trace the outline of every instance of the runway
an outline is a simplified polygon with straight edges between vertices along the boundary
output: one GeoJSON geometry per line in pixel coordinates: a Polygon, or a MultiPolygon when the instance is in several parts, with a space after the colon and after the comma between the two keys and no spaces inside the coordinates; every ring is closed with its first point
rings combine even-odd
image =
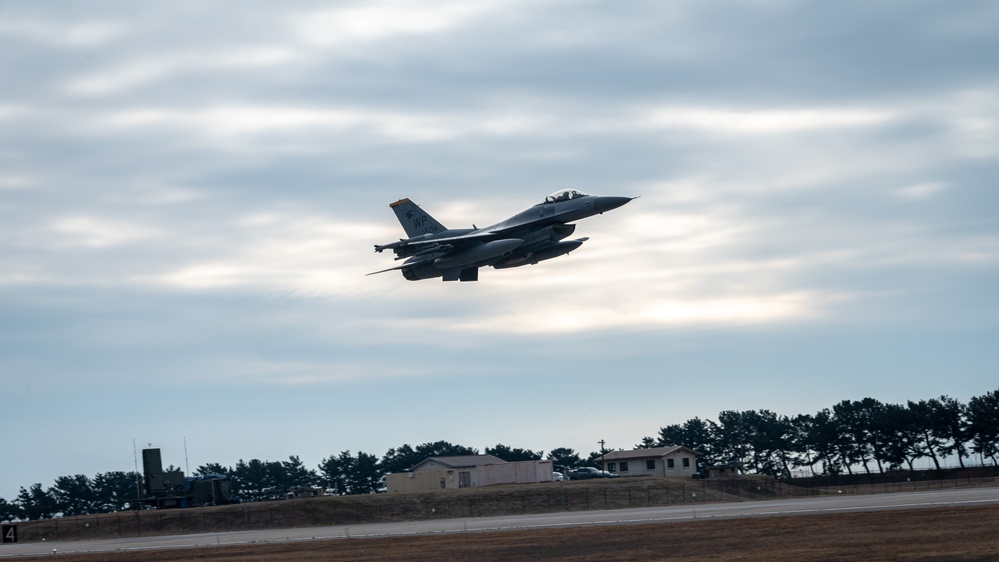
{"type": "Polygon", "coordinates": [[[598,525],[619,525],[707,519],[780,516],[799,516],[847,512],[926,508],[950,506],[973,506],[999,503],[999,487],[992,487],[865,495],[851,495],[764,501],[676,505],[657,507],[455,519],[245,531],[236,532],[78,541],[46,542],[0,545],[0,558],[76,553],[91,553],[113,551],[141,551],[145,550],[312,540],[320,540],[472,532],[489,532],[598,525]]]}

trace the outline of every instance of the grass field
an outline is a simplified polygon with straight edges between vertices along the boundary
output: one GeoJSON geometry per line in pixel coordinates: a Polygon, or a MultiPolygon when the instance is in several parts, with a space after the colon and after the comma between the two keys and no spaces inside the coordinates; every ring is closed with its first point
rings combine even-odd
{"type": "MultiPolygon", "coordinates": [[[[751,562],[886,560],[999,561],[999,506],[960,508],[946,508],[788,517],[774,517],[545,530],[465,533],[428,536],[325,540],[287,543],[136,552],[115,552],[80,555],[59,555],[58,559],[84,562],[141,560],[145,562],[172,562],[195,560],[231,562],[283,560],[296,562],[398,560],[513,560],[537,559],[599,561],[635,560],[708,561],[735,560],[751,562]]],[[[48,557],[18,559],[22,560],[52,559],[48,557]]]]}

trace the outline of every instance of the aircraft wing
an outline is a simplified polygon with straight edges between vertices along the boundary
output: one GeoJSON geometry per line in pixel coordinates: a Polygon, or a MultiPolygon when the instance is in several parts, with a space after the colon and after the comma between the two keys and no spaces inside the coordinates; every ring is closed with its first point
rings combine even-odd
{"type": "Polygon", "coordinates": [[[443,270],[462,271],[475,264],[507,254],[523,244],[525,240],[518,238],[500,238],[504,231],[474,230],[466,233],[456,233],[452,237],[444,233],[444,237],[436,238],[429,236],[401,240],[397,242],[375,247],[376,252],[381,252],[389,248],[394,252],[396,260],[407,260],[403,265],[372,273],[381,273],[394,270],[408,270],[419,264],[428,264],[443,270]]]}
{"type": "Polygon", "coordinates": [[[442,246],[442,251],[460,248],[477,243],[487,241],[498,236],[502,232],[477,230],[469,233],[435,238],[427,236],[405,239],[383,245],[375,245],[376,253],[391,248],[399,256],[411,255],[431,247],[442,246]]]}
{"type": "Polygon", "coordinates": [[[417,245],[438,244],[445,243],[463,245],[467,243],[484,241],[502,234],[502,231],[475,231],[471,233],[455,236],[412,241],[408,244],[417,245]]]}

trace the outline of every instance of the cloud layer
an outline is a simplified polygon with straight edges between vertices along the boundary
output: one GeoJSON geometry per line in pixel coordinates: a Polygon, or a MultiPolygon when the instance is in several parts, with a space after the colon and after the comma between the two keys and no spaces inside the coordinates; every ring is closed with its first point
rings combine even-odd
{"type": "Polygon", "coordinates": [[[21,428],[0,464],[0,495],[65,474],[130,468],[130,439],[178,448],[183,434],[203,447],[199,463],[301,455],[309,464],[344,449],[381,453],[397,444],[446,439],[481,447],[501,442],[534,449],[628,447],[661,426],[731,408],[805,413],[847,398],[907,399],[949,394],[962,399],[994,389],[997,291],[999,112],[994,4],[987,2],[882,2],[637,3],[625,8],[558,2],[387,2],[319,6],[312,3],[71,4],[65,9],[24,2],[0,6],[0,377],[4,381],[0,426],[21,428]],[[483,273],[478,284],[409,283],[396,274],[364,275],[395,264],[371,248],[403,235],[386,204],[410,196],[450,227],[493,224],[563,186],[597,194],[642,196],[619,210],[580,222],[577,233],[591,238],[578,252],[536,266],[483,273]],[[329,428],[328,439],[297,438],[318,427],[329,428]],[[204,423],[228,437],[203,436],[204,423]]]}

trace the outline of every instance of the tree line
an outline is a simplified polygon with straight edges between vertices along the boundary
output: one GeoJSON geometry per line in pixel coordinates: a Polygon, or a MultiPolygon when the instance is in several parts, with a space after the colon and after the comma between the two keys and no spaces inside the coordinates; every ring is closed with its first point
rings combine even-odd
{"type": "Polygon", "coordinates": [[[965,467],[965,460],[977,454],[984,465],[986,458],[996,465],[999,452],[999,390],[972,399],[966,404],[947,396],[903,404],[886,404],[870,397],[855,401],[846,400],[811,415],[782,416],[768,410],[722,411],[717,421],[696,419],[661,428],[656,438],[644,437],[637,447],[655,447],[670,444],[681,444],[704,453],[697,461],[701,467],[714,464],[737,463],[746,471],[770,475],[779,478],[790,478],[793,469],[803,470],[814,476],[847,473],[863,470],[867,473],[906,469],[911,470],[918,459],[929,459],[939,471],[942,459],[955,457],[961,468],[965,467]]]}
{"type": "MultiPolygon", "coordinates": [[[[947,396],[903,404],[886,404],[872,398],[842,402],[816,413],[785,416],[767,410],[721,411],[716,421],[697,418],[660,428],[657,437],[644,437],[635,449],[682,445],[702,453],[697,460],[700,471],[714,464],[736,463],[746,471],[789,479],[795,470],[817,475],[910,469],[918,459],[930,459],[938,470],[943,459],[955,457],[962,468],[974,454],[997,465],[999,453],[999,390],[972,399],[966,404],[947,396]]],[[[240,460],[231,468],[212,462],[198,467],[193,476],[220,474],[230,476],[234,492],[244,501],[261,501],[282,498],[294,487],[318,487],[335,496],[384,492],[384,474],[403,472],[428,457],[478,455],[476,448],[439,441],[413,446],[406,444],[388,450],[382,457],[360,451],[355,454],[348,450],[324,458],[314,470],[305,466],[297,455],[285,461],[240,460]]],[[[0,497],[0,520],[37,519],[134,509],[142,478],[134,472],[107,472],[89,478],[83,475],[61,476],[47,489],[38,484],[21,489],[13,502],[0,497]]],[[[498,444],[483,451],[506,461],[549,459],[560,471],[597,463],[606,450],[593,451],[585,457],[571,448],[559,447],[547,453],[498,444]]]]}

